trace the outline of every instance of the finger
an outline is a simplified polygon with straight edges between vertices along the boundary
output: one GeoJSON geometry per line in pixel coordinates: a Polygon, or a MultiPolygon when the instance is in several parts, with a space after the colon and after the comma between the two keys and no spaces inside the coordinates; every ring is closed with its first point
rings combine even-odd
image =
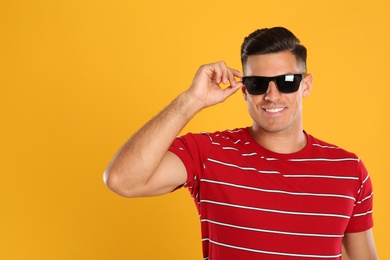
{"type": "Polygon", "coordinates": [[[234,86],[232,85],[227,88],[223,91],[225,91],[226,98],[232,95],[237,92],[237,90],[241,88],[242,86],[243,88],[243,86],[242,82],[236,82],[236,84],[234,86]]]}
{"type": "Polygon", "coordinates": [[[232,69],[229,68],[228,73],[228,80],[229,78],[230,85],[234,87],[236,85],[236,81],[235,76],[232,69]]]}
{"type": "Polygon", "coordinates": [[[221,72],[222,73],[218,76],[220,76],[218,84],[219,83],[223,82],[221,83],[226,84],[228,83],[229,74],[228,76],[229,72],[229,69],[224,61],[221,61],[217,63],[217,65],[219,68],[221,72]]]}
{"type": "Polygon", "coordinates": [[[238,78],[242,78],[242,73],[237,70],[229,68],[229,80],[231,85],[234,86],[235,86],[237,82],[236,77],[238,78]]]}
{"type": "Polygon", "coordinates": [[[222,67],[220,63],[215,63],[217,64],[213,64],[213,80],[216,82],[214,83],[220,84],[222,81],[223,75],[224,73],[222,67]]]}
{"type": "Polygon", "coordinates": [[[243,76],[243,75],[240,71],[233,69],[231,69],[232,72],[234,76],[238,78],[242,78],[243,76]]]}

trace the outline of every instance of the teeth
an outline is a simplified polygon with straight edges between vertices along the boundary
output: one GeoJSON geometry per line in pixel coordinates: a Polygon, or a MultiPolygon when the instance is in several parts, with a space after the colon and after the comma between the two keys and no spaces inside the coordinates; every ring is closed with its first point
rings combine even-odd
{"type": "Polygon", "coordinates": [[[265,109],[266,111],[272,113],[276,113],[281,111],[285,108],[271,108],[269,109],[265,109]]]}

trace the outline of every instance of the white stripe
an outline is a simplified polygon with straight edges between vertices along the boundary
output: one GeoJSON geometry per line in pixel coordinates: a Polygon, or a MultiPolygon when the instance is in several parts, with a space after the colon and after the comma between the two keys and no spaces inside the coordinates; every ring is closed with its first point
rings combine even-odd
{"type": "Polygon", "coordinates": [[[345,235],[343,234],[339,235],[329,234],[315,234],[307,233],[289,232],[273,230],[269,230],[256,228],[252,228],[243,226],[234,225],[220,222],[214,221],[207,219],[202,219],[201,222],[206,222],[214,224],[233,228],[246,230],[259,232],[270,233],[286,235],[305,236],[314,237],[324,237],[341,238],[345,235]]]}
{"type": "Polygon", "coordinates": [[[263,156],[260,157],[263,159],[267,159],[265,160],[272,161],[277,160],[279,159],[273,158],[267,158],[263,156]]]}
{"type": "Polygon", "coordinates": [[[259,188],[248,186],[241,185],[224,182],[217,181],[206,179],[202,179],[199,181],[229,186],[246,189],[272,193],[279,193],[291,195],[304,196],[308,196],[329,197],[333,197],[350,199],[354,201],[356,201],[355,197],[337,194],[331,194],[311,193],[291,192],[280,190],[272,190],[259,188]]]}
{"type": "Polygon", "coordinates": [[[313,144],[313,146],[316,146],[322,148],[326,148],[337,149],[341,149],[339,147],[333,146],[326,146],[318,144],[313,144]]]}
{"type": "Polygon", "coordinates": [[[360,194],[361,190],[362,190],[365,183],[368,179],[369,177],[369,175],[367,175],[367,176],[362,183],[358,191],[358,194],[360,194]]]}
{"type": "Polygon", "coordinates": [[[352,180],[356,180],[360,179],[358,177],[344,176],[340,176],[322,175],[317,175],[314,174],[310,175],[281,175],[288,178],[303,178],[301,177],[310,178],[325,178],[342,179],[352,180]]]}
{"type": "Polygon", "coordinates": [[[240,142],[241,140],[239,138],[238,140],[233,143],[236,144],[240,142]]]}
{"type": "Polygon", "coordinates": [[[221,144],[217,142],[213,142],[210,144],[215,145],[219,145],[221,144]]]}
{"type": "Polygon", "coordinates": [[[222,147],[223,150],[234,150],[238,151],[238,149],[231,147],[222,147]]]}
{"type": "Polygon", "coordinates": [[[212,143],[213,140],[212,137],[206,132],[202,132],[201,134],[203,135],[207,135],[212,143]]]}
{"type": "Polygon", "coordinates": [[[301,159],[289,159],[289,161],[296,162],[314,161],[329,161],[333,162],[346,161],[359,161],[359,159],[357,158],[303,158],[301,159]]]}
{"type": "Polygon", "coordinates": [[[362,183],[363,184],[368,180],[369,176],[368,174],[365,179],[362,183]]]}
{"type": "Polygon", "coordinates": [[[204,241],[208,241],[213,244],[230,248],[247,251],[258,253],[268,254],[275,255],[291,256],[296,257],[303,257],[310,258],[308,257],[315,258],[329,258],[327,259],[333,258],[337,258],[341,256],[341,254],[335,255],[317,255],[301,254],[285,253],[281,252],[277,252],[261,250],[254,249],[227,244],[218,242],[213,240],[209,238],[205,238],[201,240],[204,241]]]}
{"type": "Polygon", "coordinates": [[[221,202],[209,200],[200,200],[201,203],[207,203],[219,205],[232,207],[237,208],[249,209],[250,210],[261,211],[274,213],[285,214],[296,215],[317,216],[332,217],[345,218],[349,219],[350,217],[346,215],[334,214],[317,213],[305,212],[299,212],[289,211],[277,210],[262,208],[246,206],[221,202]]]}
{"type": "Polygon", "coordinates": [[[275,171],[271,171],[259,170],[255,168],[251,167],[246,167],[240,166],[233,164],[223,162],[209,158],[207,160],[211,162],[212,162],[224,165],[230,167],[239,168],[237,169],[245,170],[256,171],[260,173],[271,174],[280,174],[279,172],[275,171]]]}
{"type": "Polygon", "coordinates": [[[232,133],[236,133],[244,131],[242,129],[238,129],[236,130],[227,130],[227,132],[232,133]]]}
{"type": "Polygon", "coordinates": [[[258,154],[255,152],[247,154],[242,154],[242,156],[254,156],[258,154]]]}
{"type": "Polygon", "coordinates": [[[207,160],[211,162],[217,163],[220,164],[231,167],[238,168],[244,170],[258,171],[257,170],[257,169],[250,167],[242,167],[237,165],[226,163],[219,161],[209,158],[207,160]]]}
{"type": "Polygon", "coordinates": [[[276,171],[272,171],[258,170],[259,173],[270,174],[280,174],[280,172],[276,171]]]}
{"type": "Polygon", "coordinates": [[[221,164],[227,166],[237,168],[244,170],[253,171],[258,171],[254,168],[250,167],[244,167],[229,163],[227,163],[219,161],[209,158],[207,158],[208,161],[221,164]]]}
{"type": "Polygon", "coordinates": [[[373,196],[373,193],[370,194],[370,195],[364,198],[360,201],[359,201],[354,205],[357,206],[355,205],[360,204],[365,201],[369,199],[373,196]]]}
{"type": "Polygon", "coordinates": [[[372,210],[369,211],[364,213],[361,213],[353,215],[353,217],[358,217],[367,215],[372,213],[374,211],[372,210]]]}

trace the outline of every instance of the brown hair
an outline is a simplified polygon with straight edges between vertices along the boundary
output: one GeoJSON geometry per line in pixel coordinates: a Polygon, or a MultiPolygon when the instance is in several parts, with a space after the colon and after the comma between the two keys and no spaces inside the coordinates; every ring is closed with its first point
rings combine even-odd
{"type": "Polygon", "coordinates": [[[307,49],[302,45],[301,45],[299,40],[292,32],[287,29],[283,27],[274,27],[272,28],[258,29],[246,37],[241,47],[241,60],[243,69],[247,61],[248,56],[253,55],[267,54],[280,52],[285,51],[291,51],[294,55],[299,65],[303,67],[306,72],[307,49]]]}

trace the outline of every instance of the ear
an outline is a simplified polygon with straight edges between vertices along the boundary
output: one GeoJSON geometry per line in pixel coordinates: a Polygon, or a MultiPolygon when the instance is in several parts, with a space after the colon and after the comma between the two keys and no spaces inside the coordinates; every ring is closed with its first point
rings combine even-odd
{"type": "Polygon", "coordinates": [[[302,81],[303,86],[302,87],[303,91],[302,92],[302,96],[305,98],[307,98],[310,94],[312,88],[313,78],[312,74],[308,74],[302,81]]]}
{"type": "Polygon", "coordinates": [[[246,88],[244,85],[241,89],[242,91],[243,96],[245,101],[247,101],[247,94],[248,96],[246,88]]]}

